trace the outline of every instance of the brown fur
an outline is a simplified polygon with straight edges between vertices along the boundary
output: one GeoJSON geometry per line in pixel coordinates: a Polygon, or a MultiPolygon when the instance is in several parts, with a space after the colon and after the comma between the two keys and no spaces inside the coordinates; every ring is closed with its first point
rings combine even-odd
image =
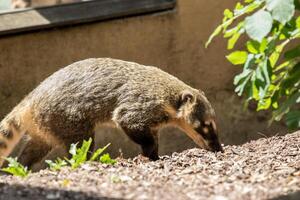
{"type": "Polygon", "coordinates": [[[172,124],[179,127],[201,147],[210,150],[222,150],[217,135],[215,123],[215,114],[209,102],[201,91],[192,88],[173,76],[155,67],[140,65],[136,63],[107,58],[100,59],[88,59],[74,63],[58,71],[46,79],[21,102],[0,124],[0,156],[7,156],[12,152],[13,148],[25,134],[27,138],[25,147],[19,153],[21,162],[31,167],[42,166],[41,161],[54,156],[54,152],[59,152],[65,155],[70,144],[78,142],[93,136],[96,126],[107,123],[111,123],[122,129],[132,140],[140,145],[144,155],[154,160],[158,159],[158,131],[161,126],[172,124]]]}

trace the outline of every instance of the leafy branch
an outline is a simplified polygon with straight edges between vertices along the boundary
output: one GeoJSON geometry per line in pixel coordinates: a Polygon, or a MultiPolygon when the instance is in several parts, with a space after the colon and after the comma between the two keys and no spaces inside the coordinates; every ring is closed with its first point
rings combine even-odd
{"type": "Polygon", "coordinates": [[[300,10],[299,0],[244,0],[243,3],[238,2],[233,10],[225,9],[223,21],[210,36],[206,44],[206,48],[216,36],[222,33],[223,37],[227,39],[227,49],[232,50],[242,34],[246,34],[248,38],[243,49],[231,52],[226,58],[234,65],[242,65],[242,72],[234,77],[235,92],[240,96],[245,94],[247,103],[251,100],[257,101],[257,111],[271,109],[273,114],[271,121],[285,119],[288,126],[292,129],[296,129],[300,127],[300,113],[299,109],[300,97],[300,45],[293,44],[288,50],[287,48],[289,43],[300,38],[300,18],[294,10],[300,10]]]}

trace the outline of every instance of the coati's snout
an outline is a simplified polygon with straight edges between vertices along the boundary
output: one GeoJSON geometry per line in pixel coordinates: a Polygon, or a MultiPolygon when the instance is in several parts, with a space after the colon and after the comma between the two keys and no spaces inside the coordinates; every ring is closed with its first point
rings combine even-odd
{"type": "Polygon", "coordinates": [[[201,147],[210,151],[215,151],[213,152],[219,151],[223,152],[223,149],[219,140],[215,118],[215,114],[214,110],[209,102],[202,92],[196,91],[198,92],[192,91],[184,91],[181,96],[181,105],[179,109],[179,113],[178,114],[181,119],[184,119],[181,125],[188,136],[192,138],[197,145],[201,147]]]}

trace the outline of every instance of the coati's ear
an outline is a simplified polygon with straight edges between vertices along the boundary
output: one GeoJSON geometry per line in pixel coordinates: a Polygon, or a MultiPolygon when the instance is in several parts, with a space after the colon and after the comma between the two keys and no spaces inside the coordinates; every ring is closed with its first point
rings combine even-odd
{"type": "Polygon", "coordinates": [[[188,103],[190,103],[194,102],[195,98],[193,94],[189,91],[186,90],[182,92],[180,102],[181,105],[188,103]]]}

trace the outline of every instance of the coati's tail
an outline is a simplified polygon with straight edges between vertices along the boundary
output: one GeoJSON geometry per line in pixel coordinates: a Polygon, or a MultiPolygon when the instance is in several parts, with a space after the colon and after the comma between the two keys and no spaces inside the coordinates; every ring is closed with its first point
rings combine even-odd
{"type": "Polygon", "coordinates": [[[15,116],[11,113],[2,120],[0,124],[0,167],[2,166],[4,161],[6,157],[8,157],[22,137],[24,135],[25,131],[21,129],[21,124],[20,120],[17,120],[15,116]]]}

